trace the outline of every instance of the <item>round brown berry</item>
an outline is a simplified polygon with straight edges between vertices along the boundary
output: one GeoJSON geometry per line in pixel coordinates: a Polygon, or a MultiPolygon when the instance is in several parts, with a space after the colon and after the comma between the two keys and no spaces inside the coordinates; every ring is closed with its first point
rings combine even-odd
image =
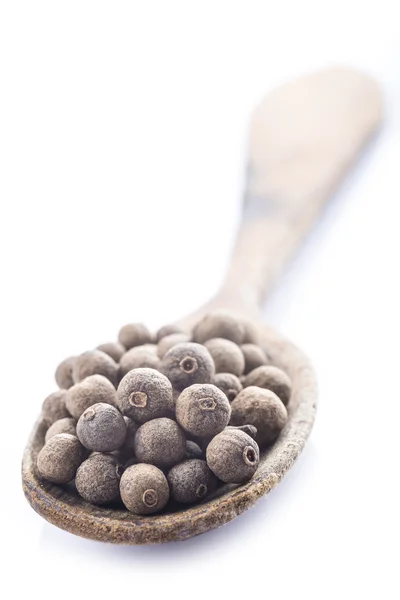
{"type": "Polygon", "coordinates": [[[42,405],[42,417],[48,426],[52,425],[56,421],[63,418],[71,416],[70,415],[66,407],[66,398],[67,390],[62,389],[55,392],[46,397],[42,405]]]}
{"type": "Polygon", "coordinates": [[[64,433],[52,436],[38,454],[37,463],[37,467],[40,475],[45,479],[51,482],[60,484],[70,482],[74,477],[77,469],[83,461],[85,457],[85,450],[76,436],[64,433]]]}
{"type": "Polygon", "coordinates": [[[267,365],[268,363],[268,359],[265,352],[261,347],[254,344],[242,344],[241,348],[245,361],[245,366],[244,373],[246,374],[260,366],[267,365]]]}
{"type": "Polygon", "coordinates": [[[143,515],[155,513],[163,509],[169,500],[169,488],[167,480],[163,472],[155,466],[147,464],[136,464],[128,467],[124,472],[121,478],[120,487],[121,499],[128,510],[136,514],[143,515]]]}
{"type": "Polygon", "coordinates": [[[133,347],[142,345],[148,343],[152,343],[152,338],[151,334],[145,325],[138,323],[132,323],[124,326],[121,329],[118,336],[118,341],[128,350],[133,347]]]}
{"type": "Polygon", "coordinates": [[[53,436],[58,434],[65,433],[70,434],[76,436],[76,420],[72,418],[68,417],[63,418],[58,420],[53,423],[49,428],[46,433],[45,438],[45,444],[53,436]]]}
{"type": "Polygon", "coordinates": [[[81,464],[77,471],[75,481],[76,487],[79,494],[87,501],[96,505],[103,505],[118,500],[120,495],[119,489],[120,485],[120,480],[123,470],[114,456],[110,454],[95,453],[81,464]]]}
{"type": "Polygon", "coordinates": [[[163,338],[173,334],[183,334],[185,333],[180,326],[179,326],[175,324],[169,324],[162,326],[157,332],[156,337],[156,341],[158,342],[163,338]]]}
{"type": "Polygon", "coordinates": [[[203,459],[204,457],[204,453],[203,451],[198,444],[190,440],[186,440],[186,458],[189,459],[203,459]]]}
{"type": "Polygon", "coordinates": [[[119,385],[117,392],[117,400],[118,406],[123,415],[127,416],[139,423],[143,423],[151,419],[167,416],[173,412],[174,406],[172,394],[172,387],[170,381],[161,373],[153,369],[147,368],[139,368],[129,372],[124,376],[119,385]]]}
{"type": "Polygon", "coordinates": [[[247,375],[244,383],[244,387],[255,386],[273,391],[281,400],[286,407],[290,399],[292,386],[291,385],[291,381],[289,377],[285,372],[278,368],[273,366],[260,366],[252,371],[247,375]]]}
{"type": "Polygon", "coordinates": [[[287,421],[287,411],[279,397],[270,390],[251,386],[241,391],[231,405],[232,410],[231,425],[244,425],[249,424],[254,425],[257,429],[257,434],[256,439],[260,446],[264,447],[270,444],[276,440],[287,421]]]}
{"type": "Polygon", "coordinates": [[[137,431],[134,440],[134,450],[136,458],[141,462],[145,463],[149,463],[163,469],[169,468],[176,464],[185,458],[186,454],[186,439],[181,429],[176,422],[168,418],[157,418],[143,424],[137,431]]]}
{"type": "Polygon", "coordinates": [[[158,343],[157,350],[158,356],[162,359],[165,355],[170,349],[178,344],[182,343],[186,343],[190,342],[190,336],[184,333],[174,333],[162,338],[158,343]]]}
{"type": "Polygon", "coordinates": [[[75,359],[73,370],[73,378],[75,383],[79,383],[87,377],[96,374],[105,376],[116,387],[118,380],[118,364],[109,356],[99,350],[92,350],[82,354],[75,359]]]}
{"type": "Polygon", "coordinates": [[[226,483],[243,483],[249,480],[254,474],[259,463],[259,449],[257,444],[252,438],[242,431],[229,428],[220,433],[212,439],[207,447],[206,454],[206,460],[209,467],[218,478],[226,483]]]}
{"type": "Polygon", "coordinates": [[[178,398],[176,404],[176,419],[183,429],[190,435],[201,438],[215,435],[224,429],[229,422],[231,411],[230,405],[228,400],[224,393],[218,388],[211,384],[195,384],[185,389],[178,398]]]}
{"type": "Polygon", "coordinates": [[[145,345],[133,347],[123,355],[120,361],[120,378],[124,377],[131,370],[139,368],[149,368],[158,370],[160,368],[161,362],[156,353],[157,346],[148,344],[145,345]]]}
{"type": "Polygon", "coordinates": [[[244,371],[245,362],[243,354],[240,348],[232,341],[221,338],[214,338],[205,342],[205,346],[210,353],[213,359],[216,373],[231,373],[239,377],[244,371]]]}
{"type": "Polygon", "coordinates": [[[243,389],[240,380],[234,375],[230,373],[217,373],[214,378],[213,383],[220,389],[224,392],[230,402],[232,402],[239,392],[243,389]]]}
{"type": "Polygon", "coordinates": [[[213,360],[208,350],[202,345],[195,343],[181,343],[174,346],[167,352],[163,358],[161,367],[163,372],[171,382],[173,387],[178,390],[182,390],[190,385],[198,383],[210,383],[214,377],[215,369],[213,360]]]}
{"type": "Polygon", "coordinates": [[[217,487],[218,480],[207,465],[206,461],[197,459],[188,459],[171,468],[167,476],[168,482],[170,486],[171,496],[175,501],[182,503],[191,503],[198,502],[204,498],[217,487]]]}
{"type": "Polygon", "coordinates": [[[108,404],[103,403],[99,403],[90,407],[82,414],[77,423],[77,435],[82,444],[88,449],[99,452],[109,452],[120,449],[125,440],[127,431],[126,425],[122,415],[116,408],[108,404]]]}
{"type": "Polygon", "coordinates": [[[116,406],[116,391],[114,386],[107,378],[102,375],[91,375],[73,386],[67,391],[66,398],[66,406],[70,414],[76,419],[80,417],[86,409],[95,404],[100,403],[104,403],[116,406]]]}
{"type": "Polygon", "coordinates": [[[245,332],[245,328],[243,322],[239,320],[230,314],[222,311],[215,311],[206,315],[198,322],[193,331],[193,338],[196,342],[203,343],[213,338],[222,338],[230,340],[239,345],[243,343],[245,332]]]}
{"type": "Polygon", "coordinates": [[[121,344],[117,342],[110,342],[104,343],[95,348],[103,352],[109,356],[117,363],[118,363],[123,355],[126,351],[125,347],[121,344]]]}
{"type": "Polygon", "coordinates": [[[57,385],[62,389],[67,389],[72,386],[74,382],[72,373],[75,360],[75,357],[69,357],[61,362],[58,366],[55,373],[55,377],[57,385]]]}

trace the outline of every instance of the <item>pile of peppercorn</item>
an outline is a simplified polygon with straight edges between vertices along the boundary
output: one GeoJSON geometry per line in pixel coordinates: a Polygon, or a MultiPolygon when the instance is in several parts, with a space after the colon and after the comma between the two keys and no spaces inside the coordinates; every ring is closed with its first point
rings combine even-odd
{"type": "Polygon", "coordinates": [[[127,324],[119,331],[118,342],[102,344],[96,349],[65,360],[57,368],[55,377],[60,389],[45,399],[42,410],[43,419],[48,427],[43,448],[38,454],[37,467],[41,478],[57,484],[65,484],[74,480],[77,493],[87,501],[96,505],[113,505],[121,501],[129,511],[138,514],[150,514],[163,510],[170,498],[181,504],[194,503],[204,499],[215,490],[220,482],[241,484],[251,479],[259,463],[259,447],[264,448],[275,441],[286,422],[292,383],[286,373],[274,366],[264,350],[257,343],[257,334],[251,325],[222,312],[213,312],[201,319],[189,335],[173,324],[162,327],[154,338],[143,324],[127,324]]]}

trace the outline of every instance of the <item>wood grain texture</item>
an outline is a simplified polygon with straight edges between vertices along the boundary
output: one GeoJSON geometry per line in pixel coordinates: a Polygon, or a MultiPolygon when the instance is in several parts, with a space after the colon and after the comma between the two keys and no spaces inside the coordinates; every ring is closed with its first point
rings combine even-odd
{"type": "Polygon", "coordinates": [[[133,515],[127,511],[96,507],[86,502],[66,487],[54,485],[41,479],[36,470],[36,457],[44,443],[46,426],[40,418],[35,425],[23,456],[22,473],[23,487],[27,500],[36,511],[47,520],[61,528],[80,536],[96,540],[120,544],[151,544],[182,540],[215,528],[230,521],[250,507],[262,496],[274,488],[290,468],[302,450],[314,422],[317,394],[316,380],[308,359],[290,342],[264,326],[262,336],[264,345],[277,363],[289,373],[293,381],[293,394],[289,409],[289,420],[278,441],[268,450],[262,453],[259,467],[253,479],[244,485],[225,485],[207,502],[176,512],[144,517],[133,515]]]}
{"type": "Polygon", "coordinates": [[[179,511],[146,517],[136,516],[125,510],[99,508],[88,504],[71,490],[42,481],[36,471],[36,458],[44,442],[46,427],[41,419],[36,423],[24,454],[22,469],[22,478],[25,495],[34,509],[47,520],[61,528],[81,536],[101,541],[125,544],[151,544],[186,539],[229,522],[248,508],[277,485],[301,452],[314,422],[317,393],[315,375],[307,357],[290,342],[260,322],[260,310],[265,296],[305,235],[312,227],[331,194],[380,123],[381,117],[380,94],[375,83],[356,71],[345,69],[331,69],[289,83],[267,97],[254,113],[251,127],[249,149],[249,176],[244,213],[227,275],[219,292],[210,302],[180,322],[187,330],[204,314],[213,309],[223,308],[253,321],[260,333],[262,344],[278,366],[284,369],[292,377],[293,391],[289,407],[289,420],[277,442],[268,450],[262,453],[259,468],[250,482],[240,486],[223,486],[213,498],[199,505],[179,511]]]}

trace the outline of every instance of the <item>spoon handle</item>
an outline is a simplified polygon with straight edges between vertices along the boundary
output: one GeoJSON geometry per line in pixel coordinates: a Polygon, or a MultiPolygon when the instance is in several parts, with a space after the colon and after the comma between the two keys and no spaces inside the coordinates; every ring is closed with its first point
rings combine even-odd
{"type": "Polygon", "coordinates": [[[256,317],[268,292],[292,255],[314,223],[328,199],[381,121],[382,108],[379,90],[375,82],[365,75],[351,69],[329,69],[293,81],[270,93],[254,112],[250,129],[248,178],[242,220],[237,236],[229,268],[216,304],[256,317]]]}

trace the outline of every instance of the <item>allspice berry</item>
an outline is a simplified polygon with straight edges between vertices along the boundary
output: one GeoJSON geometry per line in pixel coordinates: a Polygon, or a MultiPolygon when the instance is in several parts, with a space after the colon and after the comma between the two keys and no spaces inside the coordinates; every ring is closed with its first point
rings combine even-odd
{"type": "Polygon", "coordinates": [[[164,508],[169,499],[169,487],[168,482],[163,472],[155,466],[147,464],[136,464],[128,467],[124,472],[121,478],[120,487],[121,498],[127,509],[133,513],[140,515],[152,514],[158,512],[164,508]]]}
{"type": "Polygon", "coordinates": [[[244,356],[245,362],[245,366],[244,373],[246,374],[260,366],[267,365],[269,361],[264,351],[261,347],[254,344],[249,343],[241,345],[241,349],[244,356]]]}
{"type": "Polygon", "coordinates": [[[73,378],[75,383],[79,383],[87,377],[96,374],[105,376],[116,387],[118,383],[118,365],[109,355],[99,350],[91,350],[83,353],[75,359],[73,370],[73,378]]]}
{"type": "Polygon", "coordinates": [[[114,456],[110,454],[97,453],[92,455],[80,465],[76,473],[75,484],[79,495],[89,502],[96,505],[104,505],[118,500],[120,495],[120,481],[123,470],[114,456]]]}
{"type": "Polygon", "coordinates": [[[172,334],[183,334],[185,333],[181,327],[175,324],[169,324],[162,326],[157,332],[156,337],[156,341],[158,342],[163,338],[172,334]]]}
{"type": "Polygon", "coordinates": [[[66,398],[67,390],[63,389],[53,393],[46,397],[42,405],[42,417],[45,422],[48,426],[52,425],[57,420],[70,416],[66,406],[66,398]]]}
{"type": "Polygon", "coordinates": [[[109,356],[118,364],[123,355],[126,351],[126,348],[121,344],[117,342],[109,342],[98,345],[96,349],[103,352],[109,356]]]}
{"type": "Polygon", "coordinates": [[[256,440],[257,432],[257,428],[253,425],[247,424],[245,425],[235,426],[231,425],[227,426],[227,429],[233,429],[242,431],[251,437],[255,440],[256,440]]]}
{"type": "Polygon", "coordinates": [[[224,392],[230,402],[232,402],[237,395],[243,388],[243,387],[238,377],[230,373],[217,373],[214,378],[213,383],[220,389],[224,392]]]}
{"type": "Polygon", "coordinates": [[[161,362],[156,352],[156,345],[152,347],[149,343],[148,345],[138,346],[132,348],[123,355],[120,361],[120,378],[124,377],[131,370],[139,368],[149,368],[158,370],[160,368],[161,362]]]}
{"type": "Polygon", "coordinates": [[[168,469],[185,458],[186,454],[186,440],[183,432],[177,423],[171,419],[167,418],[157,418],[143,424],[137,431],[134,441],[134,450],[136,458],[141,462],[153,464],[162,469],[168,469]]]}
{"type": "Polygon", "coordinates": [[[277,395],[272,391],[254,386],[250,386],[241,391],[231,405],[232,410],[231,425],[242,425],[249,424],[254,425],[257,429],[257,433],[256,440],[261,447],[265,447],[276,440],[287,421],[287,411],[284,405],[277,395]]]}
{"type": "Polygon", "coordinates": [[[38,470],[41,476],[48,481],[55,483],[61,484],[70,482],[75,476],[76,470],[83,461],[85,457],[85,450],[76,436],[64,433],[51,437],[38,454],[37,463],[38,470]]]}
{"type": "Polygon", "coordinates": [[[128,417],[124,416],[123,418],[125,422],[126,426],[126,438],[121,450],[125,455],[132,456],[134,453],[134,439],[137,431],[140,425],[138,424],[128,417]]]}
{"type": "Polygon", "coordinates": [[[255,386],[271,390],[279,397],[285,406],[287,406],[290,399],[292,387],[290,378],[285,372],[278,368],[273,366],[260,366],[249,373],[246,378],[244,383],[244,387],[255,386]]]}
{"type": "Polygon", "coordinates": [[[214,474],[209,468],[205,460],[191,459],[180,463],[175,466],[168,472],[167,479],[170,486],[171,497],[176,501],[182,503],[192,503],[200,501],[216,488],[218,481],[214,474]]]}
{"type": "Polygon", "coordinates": [[[209,467],[220,480],[226,483],[243,483],[252,478],[259,464],[259,449],[257,444],[252,438],[242,431],[228,428],[214,437],[209,444],[206,451],[206,460],[209,467]]]}
{"type": "Polygon", "coordinates": [[[56,382],[60,389],[67,389],[71,387],[74,383],[72,373],[75,360],[75,357],[69,357],[62,361],[58,366],[55,373],[55,378],[56,382]]]}
{"type": "Polygon", "coordinates": [[[127,416],[139,423],[143,423],[149,420],[169,415],[173,413],[174,406],[172,395],[172,387],[170,381],[161,373],[156,370],[148,368],[139,368],[128,372],[123,378],[118,386],[117,395],[117,400],[118,406],[123,415],[127,416]]]}
{"type": "Polygon", "coordinates": [[[208,350],[200,344],[187,342],[175,345],[166,353],[162,360],[161,369],[171,382],[173,387],[178,390],[182,390],[190,385],[198,383],[211,383],[215,373],[215,369],[213,360],[208,350]]]}
{"type": "Polygon", "coordinates": [[[203,451],[198,444],[191,440],[187,440],[186,443],[186,458],[189,459],[203,459],[204,457],[204,453],[203,451]]]}
{"type": "Polygon", "coordinates": [[[229,313],[221,311],[215,311],[206,315],[198,322],[193,331],[193,338],[196,342],[203,343],[213,338],[222,338],[230,340],[239,345],[243,343],[245,332],[245,328],[243,322],[239,320],[229,313]]]}
{"type": "Polygon", "coordinates": [[[126,325],[121,328],[118,337],[118,341],[128,350],[135,346],[139,346],[148,343],[152,343],[152,337],[150,332],[144,324],[140,323],[132,323],[126,325]]]}
{"type": "Polygon", "coordinates": [[[191,436],[202,438],[215,435],[224,429],[230,420],[231,410],[229,402],[225,394],[213,384],[194,384],[183,391],[178,398],[176,402],[176,419],[180,426],[191,436]]]}
{"type": "Polygon", "coordinates": [[[242,322],[244,329],[244,336],[241,344],[252,344],[259,345],[259,327],[255,326],[257,325],[251,321],[243,320],[242,322]]]}
{"type": "Polygon", "coordinates": [[[101,452],[110,452],[119,449],[123,444],[125,440],[127,431],[126,425],[122,415],[116,408],[108,404],[102,403],[98,403],[86,409],[79,419],[77,425],[77,435],[83,446],[90,450],[101,452]]]}
{"type": "Polygon", "coordinates": [[[178,344],[190,342],[191,340],[190,336],[184,333],[173,333],[166,336],[161,339],[158,343],[157,350],[158,356],[162,359],[165,355],[170,349],[178,344]]]}
{"type": "Polygon", "coordinates": [[[66,406],[70,414],[76,419],[80,417],[86,409],[95,404],[100,403],[106,403],[115,406],[116,402],[117,394],[114,386],[107,378],[102,375],[91,375],[73,386],[67,391],[66,398],[66,406]]]}
{"type": "Polygon", "coordinates": [[[234,343],[232,341],[221,338],[214,338],[205,342],[205,346],[210,353],[213,359],[216,373],[231,373],[239,377],[244,372],[245,360],[243,354],[240,348],[234,343]]]}
{"type": "Polygon", "coordinates": [[[45,438],[45,444],[51,438],[55,435],[59,434],[64,433],[70,434],[76,436],[76,420],[72,418],[68,417],[63,418],[58,420],[53,423],[49,428],[46,433],[45,438]]]}

